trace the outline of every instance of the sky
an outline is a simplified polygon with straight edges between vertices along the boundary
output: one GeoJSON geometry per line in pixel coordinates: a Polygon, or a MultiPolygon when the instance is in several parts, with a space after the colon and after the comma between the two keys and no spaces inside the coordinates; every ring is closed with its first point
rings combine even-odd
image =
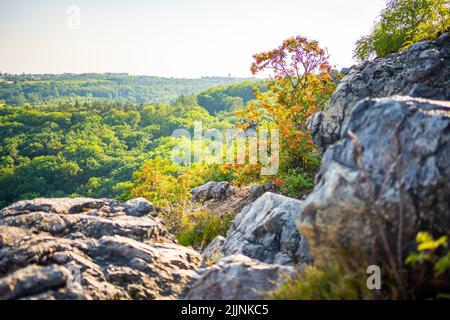
{"type": "Polygon", "coordinates": [[[353,65],[352,52],[356,39],[369,32],[380,10],[384,7],[386,0],[92,0],[0,0],[0,71],[11,73],[42,73],[125,72],[129,74],[195,78],[203,76],[222,76],[247,77],[251,76],[249,69],[253,54],[277,47],[283,39],[298,35],[318,40],[321,46],[328,49],[331,63],[339,68],[353,65]]]}

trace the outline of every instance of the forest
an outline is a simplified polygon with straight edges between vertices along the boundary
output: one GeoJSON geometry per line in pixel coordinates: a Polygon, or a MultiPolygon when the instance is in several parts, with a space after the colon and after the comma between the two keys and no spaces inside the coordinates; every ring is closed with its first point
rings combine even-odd
{"type": "MultiPolygon", "coordinates": [[[[174,142],[169,138],[173,131],[180,128],[192,129],[194,121],[202,121],[204,127],[231,128],[237,121],[233,110],[243,107],[243,104],[255,98],[252,91],[257,82],[245,82],[206,90],[198,95],[180,95],[170,103],[155,102],[150,104],[140,104],[118,101],[114,99],[93,99],[87,102],[84,96],[74,96],[75,100],[65,102],[60,98],[47,97],[46,85],[40,82],[36,85],[30,84],[30,78],[26,76],[17,76],[14,87],[23,89],[23,95],[30,98],[29,88],[40,97],[49,100],[44,103],[34,103],[30,101],[24,106],[0,103],[0,139],[3,143],[0,147],[0,207],[21,199],[28,199],[36,197],[54,197],[82,195],[96,197],[120,197],[135,171],[147,160],[157,157],[168,158],[174,142]]],[[[59,83],[60,91],[71,95],[80,88],[71,75],[69,82],[63,78],[58,82],[58,76],[42,76],[43,79],[50,78],[51,82],[59,83]]],[[[196,84],[197,88],[231,80],[214,78],[196,84]]],[[[172,93],[180,90],[175,79],[171,85],[172,93]]],[[[166,101],[170,101],[171,93],[163,97],[164,91],[157,93],[166,101]]],[[[130,94],[123,99],[133,101],[134,96],[130,94]]]]}
{"type": "Polygon", "coordinates": [[[228,77],[204,77],[196,79],[187,79],[165,78],[153,76],[132,76],[127,74],[115,73],[96,74],[96,73],[55,75],[49,74],[23,74],[19,75],[3,73],[0,72],[0,99],[11,105],[23,106],[26,104],[37,105],[60,99],[62,101],[90,101],[94,99],[110,100],[131,103],[171,102],[180,95],[197,94],[209,88],[255,79],[247,79],[228,77]]]}

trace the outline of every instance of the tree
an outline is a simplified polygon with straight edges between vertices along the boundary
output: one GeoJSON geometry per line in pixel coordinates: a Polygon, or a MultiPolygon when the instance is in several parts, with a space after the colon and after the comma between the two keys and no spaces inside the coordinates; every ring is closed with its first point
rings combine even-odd
{"type": "Polygon", "coordinates": [[[414,43],[420,41],[435,38],[444,32],[449,31],[450,27],[450,8],[448,0],[388,0],[386,7],[382,11],[370,34],[362,37],[357,41],[354,53],[354,57],[359,60],[371,59],[377,57],[382,57],[408,47],[414,43]]]}
{"type": "Polygon", "coordinates": [[[317,149],[311,141],[307,125],[308,118],[315,112],[321,109],[333,91],[336,85],[331,75],[335,73],[329,65],[327,52],[319,46],[318,42],[298,36],[286,40],[276,49],[254,55],[254,61],[251,67],[252,74],[256,74],[266,70],[270,72],[271,80],[268,84],[268,91],[263,93],[256,90],[256,100],[249,103],[245,109],[238,112],[245,120],[240,126],[245,129],[264,120],[275,125],[279,129],[281,145],[281,164],[286,170],[291,166],[313,166],[317,164],[317,149]]]}

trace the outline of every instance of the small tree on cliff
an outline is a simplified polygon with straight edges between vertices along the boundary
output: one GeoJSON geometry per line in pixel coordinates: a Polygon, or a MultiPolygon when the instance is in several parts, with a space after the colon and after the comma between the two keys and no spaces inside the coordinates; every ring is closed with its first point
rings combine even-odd
{"type": "Polygon", "coordinates": [[[334,79],[337,75],[331,70],[326,50],[322,49],[317,41],[310,40],[304,37],[298,36],[283,41],[279,48],[253,55],[254,61],[251,66],[251,72],[255,74],[265,71],[270,72],[270,80],[268,84],[268,91],[263,93],[255,89],[256,100],[250,103],[238,113],[244,120],[241,126],[244,130],[252,124],[265,121],[279,130],[281,151],[280,158],[281,170],[286,172],[291,168],[308,168],[315,167],[318,163],[318,154],[316,146],[312,143],[307,126],[307,120],[312,114],[321,109],[329,98],[336,85],[334,79]]]}

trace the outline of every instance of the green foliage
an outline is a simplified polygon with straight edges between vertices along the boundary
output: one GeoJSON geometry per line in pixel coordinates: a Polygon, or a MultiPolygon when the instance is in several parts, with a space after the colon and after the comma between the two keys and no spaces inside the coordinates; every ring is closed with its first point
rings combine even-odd
{"type": "Polygon", "coordinates": [[[187,79],[165,78],[150,76],[130,76],[126,74],[114,74],[108,73],[102,74],[89,73],[85,74],[39,75],[20,75],[2,74],[3,81],[0,81],[0,100],[4,100],[9,105],[23,106],[28,103],[34,106],[52,101],[69,102],[79,101],[90,102],[97,99],[109,101],[115,101],[133,103],[140,103],[171,102],[181,95],[197,94],[209,88],[245,81],[250,79],[223,77],[204,77],[197,79],[187,79]]]}
{"type": "Polygon", "coordinates": [[[428,262],[434,266],[435,276],[439,276],[448,270],[450,270],[450,253],[447,249],[447,252],[440,250],[438,249],[444,249],[448,247],[448,236],[443,236],[435,240],[432,235],[427,232],[419,232],[416,238],[417,246],[417,252],[413,252],[409,255],[405,261],[406,265],[411,265],[414,267],[418,267],[418,265],[428,262]]]}
{"type": "Polygon", "coordinates": [[[404,274],[405,280],[408,286],[408,291],[409,297],[417,299],[450,299],[450,252],[448,249],[448,236],[442,236],[436,239],[429,232],[419,232],[416,238],[417,250],[409,253],[405,261],[405,270],[404,274]]]}
{"type": "Polygon", "coordinates": [[[352,272],[348,269],[338,264],[334,263],[323,266],[317,266],[307,265],[293,278],[288,280],[285,284],[282,285],[269,297],[277,300],[345,300],[368,299],[374,298],[373,294],[367,289],[366,280],[366,276],[363,272],[359,273],[352,272]]]}
{"type": "MultiPolygon", "coordinates": [[[[156,158],[148,160],[133,174],[133,182],[122,186],[126,189],[122,197],[123,200],[136,197],[145,197],[156,205],[165,208],[160,216],[168,228],[172,233],[177,234],[182,230],[182,238],[190,244],[195,244],[189,242],[188,238],[195,237],[200,237],[199,233],[205,232],[205,241],[210,237],[207,235],[214,233],[213,227],[219,222],[212,218],[207,221],[202,219],[204,215],[194,216],[189,218],[199,225],[194,229],[189,229],[185,212],[189,212],[191,194],[190,190],[209,181],[223,181],[223,176],[220,172],[218,165],[194,164],[187,166],[182,166],[175,164],[169,158],[156,157],[156,158]],[[202,227],[205,224],[211,223],[211,228],[208,226],[202,227]]],[[[200,244],[195,242],[196,245],[200,244]]]]}
{"type": "Polygon", "coordinates": [[[224,236],[228,230],[233,217],[231,214],[224,217],[220,217],[212,213],[205,211],[197,211],[192,213],[188,213],[183,216],[178,232],[176,234],[176,238],[181,245],[190,246],[197,248],[202,248],[209,244],[214,238],[220,235],[224,236]]]}
{"type": "MultiPolygon", "coordinates": [[[[101,197],[124,198],[131,196],[130,190],[138,187],[139,175],[146,167],[135,174],[136,181],[132,182],[132,174],[144,164],[146,160],[160,158],[170,159],[172,150],[177,142],[170,136],[175,129],[182,128],[192,130],[194,121],[201,121],[205,127],[225,128],[230,126],[227,115],[223,114],[221,119],[210,115],[203,107],[197,105],[196,96],[179,96],[173,103],[140,105],[117,102],[93,101],[88,103],[52,101],[43,105],[23,107],[13,107],[0,104],[0,194],[0,203],[2,207],[21,199],[32,197],[52,197],[74,195],[101,197]]],[[[202,177],[210,179],[218,179],[223,177],[218,168],[210,166],[204,176],[198,173],[191,175],[198,180],[193,179],[181,185],[177,185],[177,189],[170,192],[161,192],[159,200],[149,187],[141,189],[143,195],[156,202],[173,203],[179,196],[181,200],[189,198],[188,191],[202,177]]],[[[187,168],[178,168],[161,173],[161,179],[169,184],[178,179],[178,175],[187,168]]],[[[188,179],[186,171],[181,178],[188,179]]],[[[191,172],[201,169],[192,167],[191,172]]]]}
{"type": "Polygon", "coordinates": [[[155,204],[155,205],[164,207],[179,200],[181,202],[186,201],[188,197],[189,184],[186,184],[179,172],[181,168],[169,159],[158,157],[147,161],[133,174],[133,176],[135,183],[131,192],[131,197],[144,197],[155,204]]]}
{"type": "Polygon", "coordinates": [[[195,187],[203,184],[208,181],[223,181],[218,169],[218,165],[194,164],[187,166],[181,166],[173,163],[171,159],[159,157],[145,161],[141,167],[133,173],[133,182],[130,189],[128,197],[144,197],[158,206],[165,207],[173,207],[184,208],[188,203],[191,196],[190,190],[195,187]]]}
{"type": "Polygon", "coordinates": [[[289,169],[287,173],[280,176],[283,182],[284,182],[281,187],[282,192],[286,194],[291,197],[297,197],[303,193],[310,191],[314,187],[314,183],[313,174],[308,174],[299,168],[289,169]]]}
{"type": "MultiPolygon", "coordinates": [[[[256,88],[254,91],[256,98],[248,103],[245,108],[237,110],[236,114],[242,118],[238,125],[242,130],[265,127],[278,130],[280,146],[279,159],[279,174],[270,177],[274,184],[284,185],[288,179],[288,184],[283,187],[285,192],[294,197],[301,196],[297,191],[311,187],[310,176],[299,172],[314,172],[317,168],[320,161],[320,153],[312,141],[307,125],[308,119],[316,112],[322,109],[336,87],[336,79],[341,78],[329,65],[327,52],[319,46],[319,42],[300,36],[285,39],[278,48],[253,55],[254,61],[251,66],[252,73],[256,74],[263,71],[270,71],[270,81],[266,81],[266,88],[264,92],[256,88]]],[[[240,184],[264,182],[269,178],[260,176],[260,166],[243,166],[224,166],[224,171],[233,176],[233,181],[240,184]]]]}
{"type": "Polygon", "coordinates": [[[222,111],[232,111],[243,107],[250,101],[256,98],[253,90],[256,88],[263,92],[267,90],[262,81],[260,82],[246,81],[248,82],[239,83],[226,86],[216,87],[207,90],[198,95],[198,104],[205,108],[211,114],[215,114],[222,111]]]}
{"type": "MultiPolygon", "coordinates": [[[[381,260],[376,260],[375,264],[379,265],[381,270],[381,290],[374,291],[368,290],[366,268],[374,263],[374,257],[360,251],[356,247],[324,252],[318,256],[314,265],[304,266],[295,277],[289,279],[272,294],[269,298],[296,300],[330,300],[343,299],[347,300],[360,299],[448,299],[450,295],[450,253],[448,249],[448,236],[442,236],[435,239],[427,232],[419,232],[416,238],[417,246],[417,251],[411,252],[398,272],[400,279],[396,279],[388,262],[381,260]],[[404,286],[405,296],[400,293],[399,282],[404,286]]],[[[384,253],[372,251],[373,256],[377,256],[384,253]]],[[[392,259],[400,259],[395,253],[392,259]]],[[[381,258],[386,260],[386,256],[381,258]]]]}
{"type": "Polygon", "coordinates": [[[357,41],[354,56],[360,60],[364,60],[376,57],[383,57],[387,55],[398,51],[411,45],[416,42],[428,39],[432,39],[449,30],[450,26],[450,7],[447,0],[389,0],[385,9],[381,12],[379,20],[373,28],[372,32],[368,35],[362,37],[357,41]]]}

